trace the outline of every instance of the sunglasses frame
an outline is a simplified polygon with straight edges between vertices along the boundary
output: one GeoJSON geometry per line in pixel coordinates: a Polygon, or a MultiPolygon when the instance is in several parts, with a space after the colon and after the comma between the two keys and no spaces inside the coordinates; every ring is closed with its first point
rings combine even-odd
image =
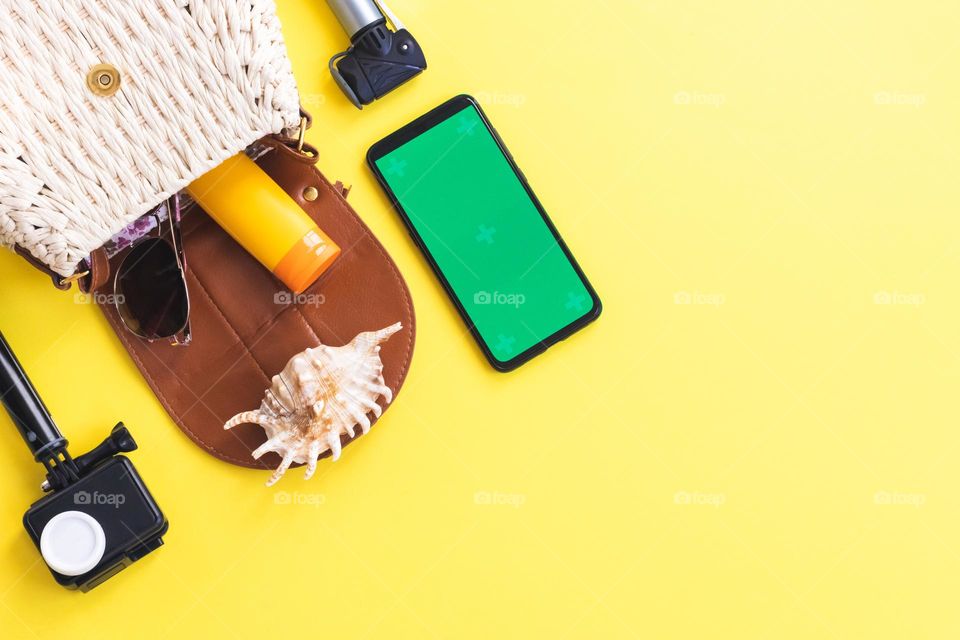
{"type": "Polygon", "coordinates": [[[155,211],[151,214],[158,220],[155,229],[158,233],[155,237],[152,230],[132,244],[126,250],[126,254],[119,264],[113,281],[114,303],[121,321],[126,329],[138,337],[149,342],[170,339],[173,346],[186,346],[190,344],[192,337],[190,326],[190,298],[186,275],[186,260],[183,248],[183,242],[181,230],[181,206],[179,192],[167,199],[167,221],[169,225],[169,239],[165,237],[162,222],[155,211]],[[184,289],[186,300],[186,311],[184,323],[178,330],[170,335],[150,337],[143,335],[128,324],[124,314],[121,310],[121,301],[125,299],[120,293],[119,288],[120,274],[123,273],[126,261],[135,247],[150,239],[158,239],[168,244],[173,250],[177,266],[184,289]]]}

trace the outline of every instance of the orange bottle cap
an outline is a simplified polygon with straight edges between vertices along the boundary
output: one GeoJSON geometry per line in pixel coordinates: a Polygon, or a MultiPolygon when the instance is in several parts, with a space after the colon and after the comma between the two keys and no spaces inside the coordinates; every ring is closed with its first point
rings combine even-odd
{"type": "Polygon", "coordinates": [[[282,281],[294,294],[300,294],[308,288],[327,270],[340,254],[340,248],[324,233],[317,226],[302,237],[286,254],[279,262],[273,270],[274,275],[282,281]]]}

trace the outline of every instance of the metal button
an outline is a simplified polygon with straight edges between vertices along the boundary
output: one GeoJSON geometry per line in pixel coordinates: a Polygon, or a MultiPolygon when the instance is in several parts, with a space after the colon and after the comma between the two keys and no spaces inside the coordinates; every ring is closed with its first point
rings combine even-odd
{"type": "Polygon", "coordinates": [[[88,73],[86,78],[87,84],[91,91],[97,95],[104,96],[111,96],[116,93],[120,86],[121,79],[119,71],[113,66],[108,64],[99,64],[92,67],[88,73]]]}
{"type": "Polygon", "coordinates": [[[319,194],[318,190],[312,186],[308,186],[303,191],[303,198],[307,201],[314,201],[318,198],[319,194]]]}

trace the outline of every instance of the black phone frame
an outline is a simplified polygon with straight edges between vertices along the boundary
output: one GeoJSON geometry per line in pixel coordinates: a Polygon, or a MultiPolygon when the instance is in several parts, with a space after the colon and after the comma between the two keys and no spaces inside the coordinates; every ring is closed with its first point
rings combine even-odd
{"type": "Polygon", "coordinates": [[[512,371],[597,319],[602,311],[602,303],[596,292],[562,238],[500,136],[476,100],[471,96],[462,94],[452,98],[372,145],[367,153],[366,160],[368,165],[406,227],[409,234],[429,264],[487,359],[496,370],[502,372],[512,371]],[[468,107],[475,108],[489,133],[496,142],[501,152],[525,190],[561,249],[579,277],[592,299],[592,307],[585,314],[511,359],[506,361],[497,359],[477,329],[474,322],[436,262],[410,218],[403,208],[394,192],[377,166],[376,161],[468,107]]]}

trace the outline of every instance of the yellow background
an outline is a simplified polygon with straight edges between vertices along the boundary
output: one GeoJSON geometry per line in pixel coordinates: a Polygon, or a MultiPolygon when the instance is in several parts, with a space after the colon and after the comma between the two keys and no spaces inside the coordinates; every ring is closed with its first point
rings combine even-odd
{"type": "Polygon", "coordinates": [[[308,483],[297,470],[269,490],[263,474],[220,463],[192,444],[168,419],[103,319],[10,254],[0,255],[1,325],[77,452],[95,445],[118,418],[126,421],[142,446],[133,458],[172,523],[165,547],[86,596],[57,588],[19,524],[42,476],[4,417],[0,435],[0,637],[120,637],[555,638],[949,638],[960,634],[960,492],[958,406],[960,331],[957,165],[960,152],[957,2],[600,0],[588,3],[396,0],[393,7],[421,41],[431,66],[425,75],[360,113],[336,91],[325,62],[346,40],[323,1],[280,0],[279,13],[304,101],[317,119],[308,139],[321,149],[321,170],[354,186],[350,201],[396,259],[411,288],[418,313],[418,345],[407,385],[384,420],[308,483]],[[489,369],[362,162],[367,145],[459,91],[479,97],[606,304],[599,322],[511,375],[489,369]]]}

